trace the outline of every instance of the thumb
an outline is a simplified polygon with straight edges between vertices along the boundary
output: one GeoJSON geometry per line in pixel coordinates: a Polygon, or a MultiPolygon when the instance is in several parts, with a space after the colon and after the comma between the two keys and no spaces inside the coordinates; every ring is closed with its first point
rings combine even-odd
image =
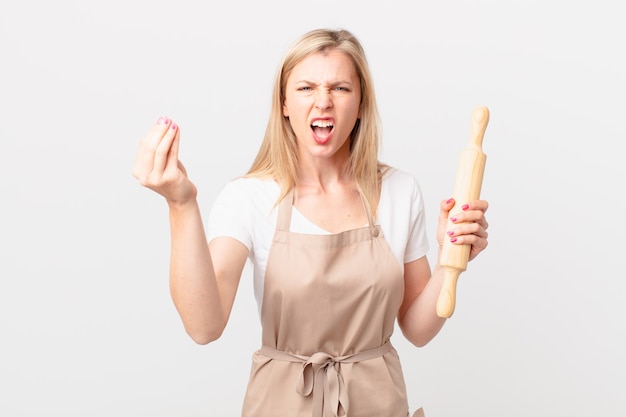
{"type": "Polygon", "coordinates": [[[442,246],[444,241],[447,227],[448,223],[448,218],[450,210],[454,207],[455,203],[454,198],[450,198],[446,200],[443,200],[440,204],[440,209],[438,221],[437,238],[439,246],[442,246]]]}
{"type": "Polygon", "coordinates": [[[179,159],[177,163],[178,167],[185,176],[189,176],[187,174],[187,172],[184,166],[180,160],[179,159]]]}
{"type": "Polygon", "coordinates": [[[440,205],[439,221],[441,222],[444,221],[448,222],[447,221],[449,214],[450,210],[454,207],[455,203],[455,199],[454,198],[450,198],[442,201],[440,205]]]}

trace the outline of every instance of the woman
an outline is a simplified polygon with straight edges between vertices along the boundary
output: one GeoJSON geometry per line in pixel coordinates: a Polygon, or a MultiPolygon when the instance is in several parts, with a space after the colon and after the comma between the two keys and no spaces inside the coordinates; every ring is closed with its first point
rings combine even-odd
{"type": "MultiPolygon", "coordinates": [[[[357,39],[347,31],[317,30],[305,34],[288,50],[275,81],[271,115],[261,148],[248,174],[227,184],[216,200],[205,233],[196,196],[197,192],[178,159],[180,132],[175,122],[162,117],[141,142],[133,172],[142,184],[164,196],[169,206],[172,245],[170,279],[172,297],[186,330],[196,343],[205,344],[217,339],[226,326],[246,259],[253,261],[255,290],[262,324],[262,348],[254,354],[251,375],[243,407],[243,416],[305,416],[404,417],[409,414],[406,390],[398,356],[389,341],[396,318],[405,337],[418,347],[427,344],[438,332],[446,320],[437,316],[435,307],[444,274],[437,265],[432,272],[425,254],[428,250],[421,193],[414,177],[378,162],[379,122],[372,81],[363,49],[357,39]]],[[[453,198],[441,202],[437,238],[440,248],[444,239],[471,246],[470,260],[487,246],[486,200],[459,202],[465,209],[456,216],[457,227],[446,231],[448,211],[455,205],[453,198]]]]}

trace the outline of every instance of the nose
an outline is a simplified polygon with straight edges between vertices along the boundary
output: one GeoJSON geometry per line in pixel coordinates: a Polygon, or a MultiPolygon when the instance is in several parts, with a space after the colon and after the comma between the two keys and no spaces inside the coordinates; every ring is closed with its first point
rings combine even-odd
{"type": "Polygon", "coordinates": [[[332,99],[331,95],[329,91],[325,89],[320,89],[317,93],[315,99],[315,107],[320,110],[326,110],[332,107],[332,99]]]}

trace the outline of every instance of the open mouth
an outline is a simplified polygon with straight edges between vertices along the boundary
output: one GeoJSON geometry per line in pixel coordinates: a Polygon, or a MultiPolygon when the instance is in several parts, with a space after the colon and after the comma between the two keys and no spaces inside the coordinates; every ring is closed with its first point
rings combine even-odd
{"type": "Polygon", "coordinates": [[[334,127],[333,123],[329,120],[315,120],[311,125],[312,130],[314,131],[315,135],[322,138],[329,136],[332,131],[334,127]]]}

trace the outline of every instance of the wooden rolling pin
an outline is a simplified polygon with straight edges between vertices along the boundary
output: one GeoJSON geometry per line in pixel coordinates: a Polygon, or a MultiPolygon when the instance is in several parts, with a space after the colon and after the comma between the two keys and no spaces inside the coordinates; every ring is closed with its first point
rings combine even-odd
{"type": "MultiPolygon", "coordinates": [[[[458,164],[453,194],[455,204],[449,213],[447,231],[459,225],[451,222],[450,219],[462,210],[461,206],[473,200],[479,199],[482,183],[486,159],[486,155],[482,152],[482,141],[489,119],[489,110],[485,107],[479,106],[474,109],[471,118],[471,129],[469,145],[461,154],[458,164]]],[[[445,238],[439,263],[444,272],[444,279],[437,303],[436,309],[438,316],[447,318],[451,317],[454,311],[456,302],[456,289],[458,277],[467,267],[471,244],[457,245],[453,244],[445,238]]]]}

